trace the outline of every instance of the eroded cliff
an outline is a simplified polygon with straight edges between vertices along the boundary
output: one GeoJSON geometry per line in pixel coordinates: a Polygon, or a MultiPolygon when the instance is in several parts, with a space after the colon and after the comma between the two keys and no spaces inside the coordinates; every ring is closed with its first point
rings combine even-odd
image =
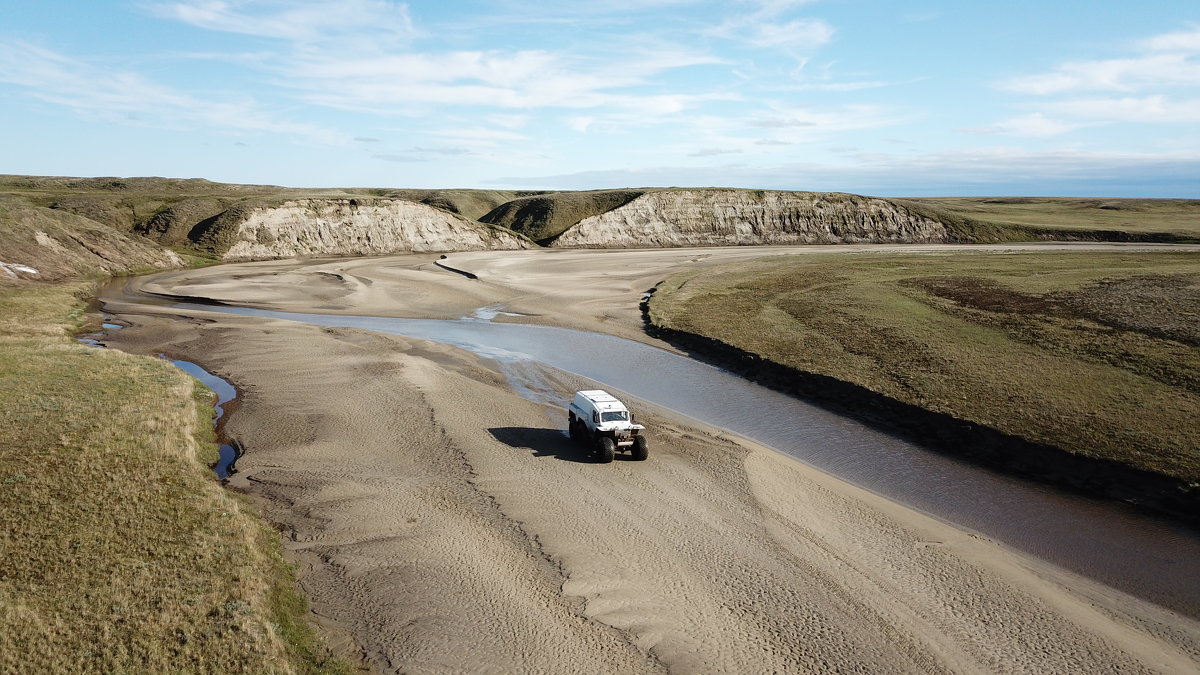
{"type": "Polygon", "coordinates": [[[308,255],[365,256],[404,252],[426,252],[528,248],[533,245],[519,236],[419,203],[402,200],[300,199],[278,205],[244,208],[213,224],[214,231],[207,233],[211,249],[225,260],[286,257],[308,255]]]}
{"type": "Polygon", "coordinates": [[[944,224],[888,200],[837,193],[821,193],[711,189],[707,190],[665,190],[648,192],[624,205],[584,219],[565,231],[552,245],[558,247],[589,247],[602,248],[844,243],[872,243],[895,242],[935,243],[954,239],[944,224]]]}

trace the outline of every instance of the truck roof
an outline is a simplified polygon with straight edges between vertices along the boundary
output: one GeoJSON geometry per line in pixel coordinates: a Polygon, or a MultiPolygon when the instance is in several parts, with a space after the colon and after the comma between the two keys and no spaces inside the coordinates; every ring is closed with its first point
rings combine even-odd
{"type": "Polygon", "coordinates": [[[584,397],[592,402],[597,410],[605,411],[624,410],[628,410],[622,402],[607,392],[602,390],[591,390],[587,391],[580,391],[575,395],[584,397]]]}

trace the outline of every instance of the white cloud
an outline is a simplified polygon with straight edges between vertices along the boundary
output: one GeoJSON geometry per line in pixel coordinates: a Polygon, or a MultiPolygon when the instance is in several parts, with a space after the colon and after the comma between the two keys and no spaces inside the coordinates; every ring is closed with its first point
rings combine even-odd
{"type": "Polygon", "coordinates": [[[412,37],[415,31],[406,5],[380,0],[340,0],[336,2],[305,0],[274,1],[270,0],[193,0],[188,1],[148,4],[148,9],[154,15],[183,22],[200,28],[294,41],[310,42],[341,39],[352,34],[356,42],[365,38],[404,39],[412,37]]]}
{"type": "Polygon", "coordinates": [[[982,128],[963,130],[979,133],[995,133],[1032,137],[1050,137],[1085,127],[1109,124],[1155,124],[1200,123],[1200,29],[1162,34],[1131,43],[1138,53],[1122,58],[1068,61],[1047,72],[1007,80],[997,85],[1003,90],[1035,96],[1035,100],[1020,105],[1031,112],[982,128]]]}
{"type": "Polygon", "coordinates": [[[496,114],[487,116],[487,121],[494,126],[509,129],[518,129],[526,127],[529,124],[531,119],[529,115],[521,114],[496,114]]]}
{"type": "Polygon", "coordinates": [[[758,14],[752,14],[748,16],[731,19],[718,26],[706,31],[709,35],[726,39],[739,41],[756,48],[786,48],[798,52],[812,52],[830,43],[836,32],[831,25],[821,19],[803,18],[780,23],[775,17],[758,14]]]}
{"type": "Polygon", "coordinates": [[[1000,134],[1027,137],[1041,138],[1054,136],[1069,132],[1087,125],[1083,123],[1071,123],[1049,118],[1039,112],[1004,120],[990,127],[961,129],[967,133],[990,134],[1000,134]]]}
{"type": "Polygon", "coordinates": [[[567,118],[566,124],[571,130],[582,133],[588,132],[596,120],[594,116],[575,116],[567,118]]]}
{"type": "Polygon", "coordinates": [[[707,157],[731,154],[741,154],[743,151],[739,149],[727,148],[703,148],[696,151],[689,153],[688,156],[695,157],[707,157]]]}
{"type": "Polygon", "coordinates": [[[1152,95],[1142,97],[1096,98],[1067,100],[1046,104],[1047,109],[1062,115],[1068,115],[1076,118],[1112,122],[1157,123],[1194,122],[1200,124],[1200,98],[1176,99],[1160,95],[1152,95]]]}
{"type": "Polygon", "coordinates": [[[815,49],[830,43],[835,32],[832,26],[820,19],[800,19],[781,24],[777,24],[765,22],[753,27],[748,39],[757,46],[764,47],[786,46],[807,49],[815,49]]]}
{"type": "Polygon", "coordinates": [[[417,146],[410,149],[411,152],[426,154],[449,156],[464,156],[477,154],[472,150],[457,146],[446,146],[424,147],[417,146]]]}
{"type": "Polygon", "coordinates": [[[831,25],[821,19],[809,18],[785,18],[791,10],[813,3],[808,0],[745,0],[739,5],[749,5],[755,8],[748,11],[737,11],[736,5],[730,8],[735,10],[732,17],[703,32],[708,35],[742,42],[752,47],[763,49],[776,48],[786,48],[792,52],[812,52],[831,42],[836,31],[831,25]]]}
{"type": "Polygon", "coordinates": [[[998,84],[1003,89],[1023,93],[1045,95],[1076,91],[1115,91],[1130,92],[1153,87],[1181,87],[1200,86],[1200,32],[1196,30],[1161,34],[1135,43],[1136,54],[1123,58],[1067,61],[1048,72],[1012,78],[998,84]]]}
{"type": "Polygon", "coordinates": [[[891,110],[876,105],[860,104],[818,108],[811,106],[791,106],[774,104],[769,106],[769,114],[751,118],[746,124],[755,127],[774,130],[784,138],[791,136],[794,141],[797,135],[811,135],[815,132],[831,132],[884,127],[904,122],[904,117],[891,110]]]}
{"type": "Polygon", "coordinates": [[[772,129],[779,129],[803,127],[817,127],[818,123],[809,119],[787,118],[771,117],[769,118],[761,118],[756,120],[752,120],[748,123],[753,126],[772,129]]]}
{"type": "Polygon", "coordinates": [[[501,142],[523,142],[529,140],[528,136],[516,132],[491,128],[479,127],[465,127],[434,131],[431,135],[441,138],[453,143],[468,145],[495,145],[501,142]]]}
{"type": "Polygon", "coordinates": [[[564,55],[539,51],[510,53],[492,52],[456,52],[441,54],[412,54],[348,61],[334,59],[299,61],[289,67],[283,83],[302,92],[306,101],[324,106],[389,114],[424,114],[429,105],[477,106],[515,110],[604,108],[614,111],[652,115],[674,114],[712,100],[730,100],[737,97],[729,93],[665,94],[630,93],[622,90],[647,84],[658,74],[653,63],[620,62],[580,63],[564,55]]]}
{"type": "Polygon", "coordinates": [[[1200,62],[1190,55],[1182,53],[1161,53],[1134,58],[1068,62],[1048,73],[1016,78],[1001,83],[1002,88],[1016,92],[1043,95],[1086,90],[1134,91],[1157,86],[1200,86],[1200,62]]]}
{"type": "Polygon", "coordinates": [[[738,0],[737,4],[754,6],[756,9],[753,13],[763,16],[778,16],[792,9],[815,4],[820,0],[738,0]]]}
{"type": "Polygon", "coordinates": [[[820,82],[806,82],[779,88],[783,90],[808,91],[847,92],[886,87],[896,83],[875,80],[875,81],[820,82]]]}
{"type": "Polygon", "coordinates": [[[1192,30],[1163,34],[1149,38],[1141,43],[1144,48],[1153,51],[1162,51],[1196,53],[1200,53],[1200,27],[1192,30]]]}
{"type": "Polygon", "coordinates": [[[156,15],[212,30],[268,36],[283,40],[286,46],[257,65],[279,86],[294,90],[302,100],[316,105],[381,114],[426,115],[439,106],[477,106],[512,109],[616,107],[651,114],[680,110],[708,98],[693,94],[637,94],[623,90],[652,83],[661,74],[675,69],[719,63],[720,59],[690,48],[630,38],[630,44],[614,51],[611,45],[600,52],[555,49],[413,51],[408,44],[384,43],[374,37],[376,33],[406,37],[416,34],[405,6],[374,0],[353,0],[354,5],[305,2],[299,4],[261,1],[227,2],[212,0],[153,5],[156,15]]]}
{"type": "Polygon", "coordinates": [[[200,126],[239,132],[263,132],[290,135],[321,143],[340,144],[349,141],[349,136],[311,124],[283,119],[244,96],[227,99],[196,96],[155,83],[136,73],[104,69],[37,46],[24,43],[0,44],[0,81],[26,87],[35,98],[72,109],[82,116],[120,115],[125,119],[147,120],[157,126],[171,128],[200,126]]]}
{"type": "Polygon", "coordinates": [[[600,134],[627,134],[650,125],[663,129],[657,144],[646,147],[645,156],[669,157],[712,156],[711,149],[759,155],[777,148],[816,141],[828,142],[829,138],[842,132],[890,126],[904,121],[905,117],[882,107],[867,105],[832,106],[827,107],[771,105],[756,115],[739,109],[725,114],[698,113],[693,111],[659,116],[632,114],[596,114],[570,117],[563,122],[573,131],[600,134]]]}
{"type": "Polygon", "coordinates": [[[372,155],[372,158],[397,163],[419,163],[429,161],[428,159],[409,155],[394,153],[382,153],[372,155]]]}

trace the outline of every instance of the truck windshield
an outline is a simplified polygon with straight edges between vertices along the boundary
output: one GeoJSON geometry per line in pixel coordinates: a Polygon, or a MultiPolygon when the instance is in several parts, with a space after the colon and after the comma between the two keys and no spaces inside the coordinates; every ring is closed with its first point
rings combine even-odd
{"type": "Polygon", "coordinates": [[[611,411],[611,412],[602,412],[602,422],[617,421],[628,421],[628,411],[611,411]]]}

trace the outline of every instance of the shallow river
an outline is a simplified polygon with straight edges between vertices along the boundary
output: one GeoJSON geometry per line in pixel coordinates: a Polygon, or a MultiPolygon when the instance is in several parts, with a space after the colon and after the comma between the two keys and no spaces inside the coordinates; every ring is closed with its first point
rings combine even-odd
{"type": "Polygon", "coordinates": [[[180,307],[293,320],[325,326],[354,327],[451,344],[498,361],[520,393],[546,402],[562,395],[540,387],[533,362],[565,370],[763,444],[876,493],[1130,593],[1194,617],[1200,617],[1200,531],[1148,517],[1121,504],[1090,499],[1021,480],[941,455],[752,383],[720,369],[648,345],[601,334],[538,326],[492,322],[480,317],[451,321],[302,314],[223,306],[176,305],[180,307]]]}

